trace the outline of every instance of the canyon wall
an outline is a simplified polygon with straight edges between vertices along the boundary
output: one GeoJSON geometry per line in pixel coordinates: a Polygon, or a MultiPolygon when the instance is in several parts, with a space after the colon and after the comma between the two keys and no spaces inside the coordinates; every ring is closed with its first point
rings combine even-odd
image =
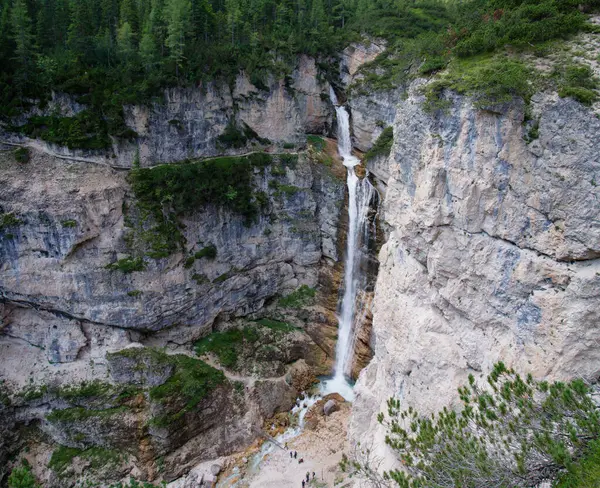
{"type": "MultiPolygon", "coordinates": [[[[38,139],[32,139],[0,129],[0,141],[27,145],[46,153],[62,157],[104,164],[118,168],[130,168],[137,154],[142,166],[146,166],[215,155],[243,153],[253,150],[262,145],[282,144],[304,145],[306,133],[328,133],[331,128],[333,112],[329,102],[329,85],[318,71],[315,60],[306,56],[299,56],[295,68],[284,78],[269,77],[264,86],[256,87],[245,73],[240,73],[231,85],[223,81],[202,82],[194,87],[165,89],[160,100],[146,105],[123,106],[125,125],[137,133],[137,137],[130,141],[114,139],[110,150],[92,150],[72,149],[38,139]],[[236,148],[218,140],[230,126],[242,131],[247,127],[253,131],[248,143],[236,148]]],[[[87,109],[72,97],[59,93],[55,93],[44,109],[34,107],[13,121],[14,126],[24,124],[31,115],[60,115],[68,117],[87,109]]]]}
{"type": "Polygon", "coordinates": [[[122,268],[136,251],[131,229],[140,229],[144,238],[153,237],[152,216],[140,210],[126,173],[103,165],[62,160],[34,150],[29,163],[18,163],[9,150],[0,154],[3,183],[0,193],[0,356],[2,430],[4,446],[0,442],[0,458],[29,445],[30,459],[44,486],[69,486],[87,469],[76,463],[60,475],[47,468],[51,453],[63,445],[82,454],[92,448],[117,450],[127,455],[118,468],[94,475],[110,479],[130,472],[141,479],[174,479],[199,462],[243,448],[260,435],[263,422],[280,411],[287,411],[316,375],[329,371],[335,342],[335,308],[329,295],[338,293],[326,284],[335,280],[339,243],[338,227],[344,199],[344,180],[337,161],[328,167],[304,154],[269,155],[268,164],[252,169],[252,188],[263,199],[260,215],[252,222],[225,207],[206,205],[177,216],[184,246],[165,257],[143,257],[143,267],[122,268]],[[193,349],[194,342],[216,331],[225,331],[238,325],[256,330],[245,339],[235,368],[210,355],[201,362],[193,349]],[[293,303],[279,303],[282,297],[298,294],[302,286],[320,290],[316,297],[303,297],[302,308],[293,303]],[[196,407],[181,403],[191,394],[196,407]]]}
{"type": "Polygon", "coordinates": [[[523,372],[550,379],[582,376],[595,381],[600,373],[600,329],[600,219],[600,122],[592,110],[570,99],[562,99],[553,93],[536,94],[531,103],[532,118],[539,120],[539,138],[527,143],[523,102],[476,110],[471,99],[447,93],[450,109],[427,114],[419,89],[422,82],[412,84],[407,98],[398,102],[394,127],[394,143],[387,161],[371,168],[387,187],[380,216],[388,237],[379,254],[380,265],[373,306],[374,357],[357,382],[350,431],[350,439],[374,450],[388,468],[395,460],[384,441],[385,429],[375,419],[391,396],[426,413],[458,403],[457,387],[466,382],[469,374],[482,381],[497,360],[523,372]]]}

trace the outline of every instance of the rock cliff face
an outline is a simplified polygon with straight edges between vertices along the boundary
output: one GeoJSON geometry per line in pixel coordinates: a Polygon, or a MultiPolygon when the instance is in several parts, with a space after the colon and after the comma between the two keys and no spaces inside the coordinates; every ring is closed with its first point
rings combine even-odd
{"type": "MultiPolygon", "coordinates": [[[[148,106],[136,105],[124,106],[125,124],[137,133],[137,138],[131,142],[115,141],[110,151],[97,151],[70,149],[40,140],[31,140],[0,130],[0,140],[26,144],[50,154],[105,164],[119,168],[130,168],[137,152],[143,166],[228,153],[241,153],[252,150],[252,144],[266,143],[271,144],[304,144],[306,133],[327,133],[331,127],[332,119],[328,83],[320,77],[314,59],[301,55],[291,75],[281,79],[270,77],[265,86],[256,87],[244,73],[239,74],[231,86],[224,82],[211,82],[187,89],[177,88],[165,90],[163,99],[148,106]],[[236,149],[221,143],[219,139],[230,125],[242,131],[247,125],[255,133],[248,143],[236,149]]],[[[55,94],[45,110],[33,109],[33,115],[48,115],[57,113],[70,117],[86,108],[63,94],[55,94]]],[[[27,120],[25,115],[12,123],[19,125],[27,120]]]]}
{"type": "Polygon", "coordinates": [[[374,358],[358,380],[351,424],[351,439],[374,447],[389,465],[393,460],[383,441],[384,430],[376,421],[377,412],[385,410],[385,401],[392,396],[427,413],[456,401],[456,389],[471,374],[483,379],[497,360],[540,378],[566,378],[578,375],[596,380],[599,374],[600,234],[600,177],[600,122],[592,111],[572,100],[559,98],[554,94],[538,94],[531,103],[534,116],[539,118],[539,138],[530,143],[525,142],[524,107],[518,103],[477,111],[469,99],[448,94],[452,107],[445,113],[425,114],[417,83],[412,86],[407,100],[399,101],[394,126],[394,144],[383,175],[389,174],[382,214],[389,237],[380,252],[380,265],[373,307],[374,358]]]}
{"type": "MultiPolygon", "coordinates": [[[[82,451],[91,447],[120,449],[135,457],[136,472],[146,480],[158,476],[157,458],[161,458],[160,476],[171,480],[200,460],[216,457],[253,441],[265,419],[292,406],[297,395],[317,373],[327,371],[335,332],[326,294],[302,302],[302,309],[293,303],[279,305],[278,298],[295,293],[302,285],[315,288],[337,260],[338,222],[344,199],[344,182],[338,171],[302,155],[270,156],[270,164],[252,173],[252,185],[265,199],[260,216],[252,224],[234,212],[215,206],[200,207],[179,217],[185,245],[164,259],[145,258],[145,268],[130,272],[106,267],[131,254],[131,220],[148,219],[132,211],[137,203],[126,174],[103,165],[60,160],[35,151],[29,164],[18,163],[6,152],[0,155],[3,184],[0,194],[0,355],[1,387],[9,390],[1,429],[14,432],[13,424],[39,426],[46,438],[45,467],[53,442],[82,451]],[[251,370],[225,374],[225,382],[198,405],[198,413],[178,417],[178,412],[188,412],[180,397],[161,402],[154,389],[184,380],[192,343],[214,331],[244,325],[259,326],[249,321],[262,318],[285,320],[299,328],[285,344],[260,335],[251,370]],[[127,368],[108,359],[128,347],[167,350],[159,365],[141,362],[127,368]],[[178,419],[156,429],[150,420],[167,416],[178,419]],[[109,393],[88,392],[86,384],[101,382],[109,393]],[[215,256],[204,257],[196,251],[211,244],[215,256]],[[79,384],[81,391],[64,395],[64,389],[79,384]],[[81,408],[97,412],[92,415],[81,414],[81,408]],[[152,378],[139,376],[150,369],[152,378]]],[[[39,473],[48,487],[69,485],[45,471],[39,473]]],[[[1,456],[14,449],[20,444],[0,446],[1,456]]],[[[281,322],[267,323],[277,333],[281,322]]]]}

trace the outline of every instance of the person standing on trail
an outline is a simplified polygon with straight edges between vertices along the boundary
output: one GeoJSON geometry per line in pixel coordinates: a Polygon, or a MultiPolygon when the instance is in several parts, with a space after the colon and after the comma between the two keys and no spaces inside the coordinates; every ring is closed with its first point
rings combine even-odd
{"type": "Polygon", "coordinates": [[[309,483],[310,479],[310,474],[308,471],[306,474],[306,483],[309,483]]]}
{"type": "Polygon", "coordinates": [[[294,451],[294,459],[298,458],[297,457],[297,451],[294,451]]]}
{"type": "Polygon", "coordinates": [[[306,481],[302,480],[302,488],[305,488],[305,482],[306,481]]]}
{"type": "Polygon", "coordinates": [[[290,458],[293,458],[293,453],[294,452],[290,451],[290,458]]]}
{"type": "Polygon", "coordinates": [[[313,472],[312,474],[312,478],[314,481],[315,477],[315,472],[313,472]]]}

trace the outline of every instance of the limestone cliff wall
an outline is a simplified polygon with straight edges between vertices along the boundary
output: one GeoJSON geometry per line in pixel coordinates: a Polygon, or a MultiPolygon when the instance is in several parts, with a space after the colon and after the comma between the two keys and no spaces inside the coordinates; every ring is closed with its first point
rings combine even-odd
{"type": "MultiPolygon", "coordinates": [[[[279,307],[277,300],[304,285],[318,289],[322,274],[329,275],[338,258],[338,221],[343,208],[345,184],[338,170],[309,159],[306,154],[288,155],[288,164],[273,156],[271,164],[254,170],[252,185],[268,199],[258,219],[251,224],[230,210],[208,205],[179,216],[185,247],[162,259],[146,258],[146,269],[127,273],[106,266],[131,254],[131,219],[143,218],[133,212],[136,200],[124,173],[104,165],[64,161],[33,150],[31,162],[18,164],[9,151],[0,154],[3,183],[0,193],[0,381],[3,418],[0,427],[8,439],[19,425],[38,426],[54,442],[78,449],[98,445],[120,449],[137,456],[136,471],[146,479],[155,479],[157,457],[163,459],[162,477],[172,480],[200,460],[215,457],[243,447],[256,438],[264,420],[279,411],[289,409],[315,373],[328,371],[335,334],[334,311],[329,309],[329,297],[320,295],[301,309],[279,307]],[[145,346],[194,357],[191,345],[211,332],[263,317],[284,320],[300,328],[285,344],[267,342],[253,354],[257,359],[251,374],[241,373],[228,377],[229,382],[197,407],[203,410],[166,429],[148,430],[148,420],[161,412],[146,396],[123,405],[117,394],[98,405],[52,393],[85,382],[119,383],[121,377],[110,367],[108,356],[125,348],[145,346]],[[210,244],[217,250],[214,259],[188,259],[195,251],[210,244]],[[101,422],[77,417],[79,407],[102,410],[101,422]],[[76,418],[53,423],[46,420],[52,412],[66,409],[76,418]],[[118,431],[136,433],[126,440],[118,431]],[[88,433],[95,433],[89,444],[85,440],[88,433]]],[[[38,473],[48,486],[71,486],[42,470],[38,473]]],[[[38,462],[45,469],[52,443],[46,438],[38,462]]],[[[20,441],[0,446],[0,458],[19,449],[20,441]]],[[[128,380],[134,388],[140,388],[133,372],[128,380]]]]}
{"type": "MultiPolygon", "coordinates": [[[[295,67],[289,76],[280,79],[270,76],[265,86],[255,87],[245,73],[240,73],[230,87],[225,81],[206,82],[194,87],[166,89],[161,100],[147,105],[132,105],[124,107],[125,124],[137,133],[137,137],[130,141],[114,140],[111,149],[99,151],[71,149],[44,141],[24,138],[16,134],[0,130],[0,140],[24,144],[52,155],[100,163],[119,168],[130,168],[138,152],[143,166],[228,153],[243,153],[253,149],[251,143],[238,149],[221,146],[218,139],[231,122],[240,129],[247,125],[261,138],[280,145],[287,143],[304,145],[306,133],[326,133],[331,129],[333,112],[329,102],[329,85],[319,74],[315,60],[306,56],[299,56],[295,67]]],[[[56,93],[45,109],[33,108],[30,115],[47,115],[58,113],[64,116],[71,116],[87,108],[64,94],[56,93]]],[[[26,122],[28,114],[24,114],[12,123],[18,125],[26,122]]]]}
{"type": "Polygon", "coordinates": [[[456,389],[471,374],[482,379],[496,361],[503,360],[509,365],[540,378],[598,377],[600,373],[600,186],[600,122],[593,112],[576,102],[550,94],[537,94],[531,103],[534,116],[539,118],[539,139],[526,143],[522,104],[516,103],[490,110],[475,110],[470,99],[448,94],[452,107],[445,113],[426,114],[416,82],[406,100],[399,100],[394,125],[394,144],[387,162],[389,177],[381,215],[390,234],[379,255],[380,265],[373,307],[374,358],[358,379],[351,428],[351,439],[375,446],[378,455],[392,461],[383,441],[384,432],[375,419],[378,412],[385,410],[385,401],[392,396],[427,413],[457,401],[456,389]]]}

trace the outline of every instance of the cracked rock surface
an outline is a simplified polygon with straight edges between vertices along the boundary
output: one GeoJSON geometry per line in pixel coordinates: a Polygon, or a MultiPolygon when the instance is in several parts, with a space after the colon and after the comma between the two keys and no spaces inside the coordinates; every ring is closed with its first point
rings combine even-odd
{"type": "Polygon", "coordinates": [[[386,409],[386,399],[394,396],[426,413],[457,401],[456,388],[467,381],[469,373],[483,379],[497,360],[540,378],[598,377],[600,353],[600,187],[595,184],[600,178],[600,122],[591,111],[571,99],[561,99],[554,94],[536,94],[532,111],[540,116],[539,139],[528,144],[524,139],[523,106],[517,103],[488,110],[476,110],[469,99],[448,94],[452,104],[447,113],[425,114],[416,82],[407,99],[399,103],[394,124],[394,142],[387,164],[387,192],[381,212],[390,236],[381,250],[373,309],[374,359],[359,377],[350,428],[351,439],[373,447],[389,467],[394,457],[384,444],[384,428],[377,423],[376,414],[386,409]]]}

